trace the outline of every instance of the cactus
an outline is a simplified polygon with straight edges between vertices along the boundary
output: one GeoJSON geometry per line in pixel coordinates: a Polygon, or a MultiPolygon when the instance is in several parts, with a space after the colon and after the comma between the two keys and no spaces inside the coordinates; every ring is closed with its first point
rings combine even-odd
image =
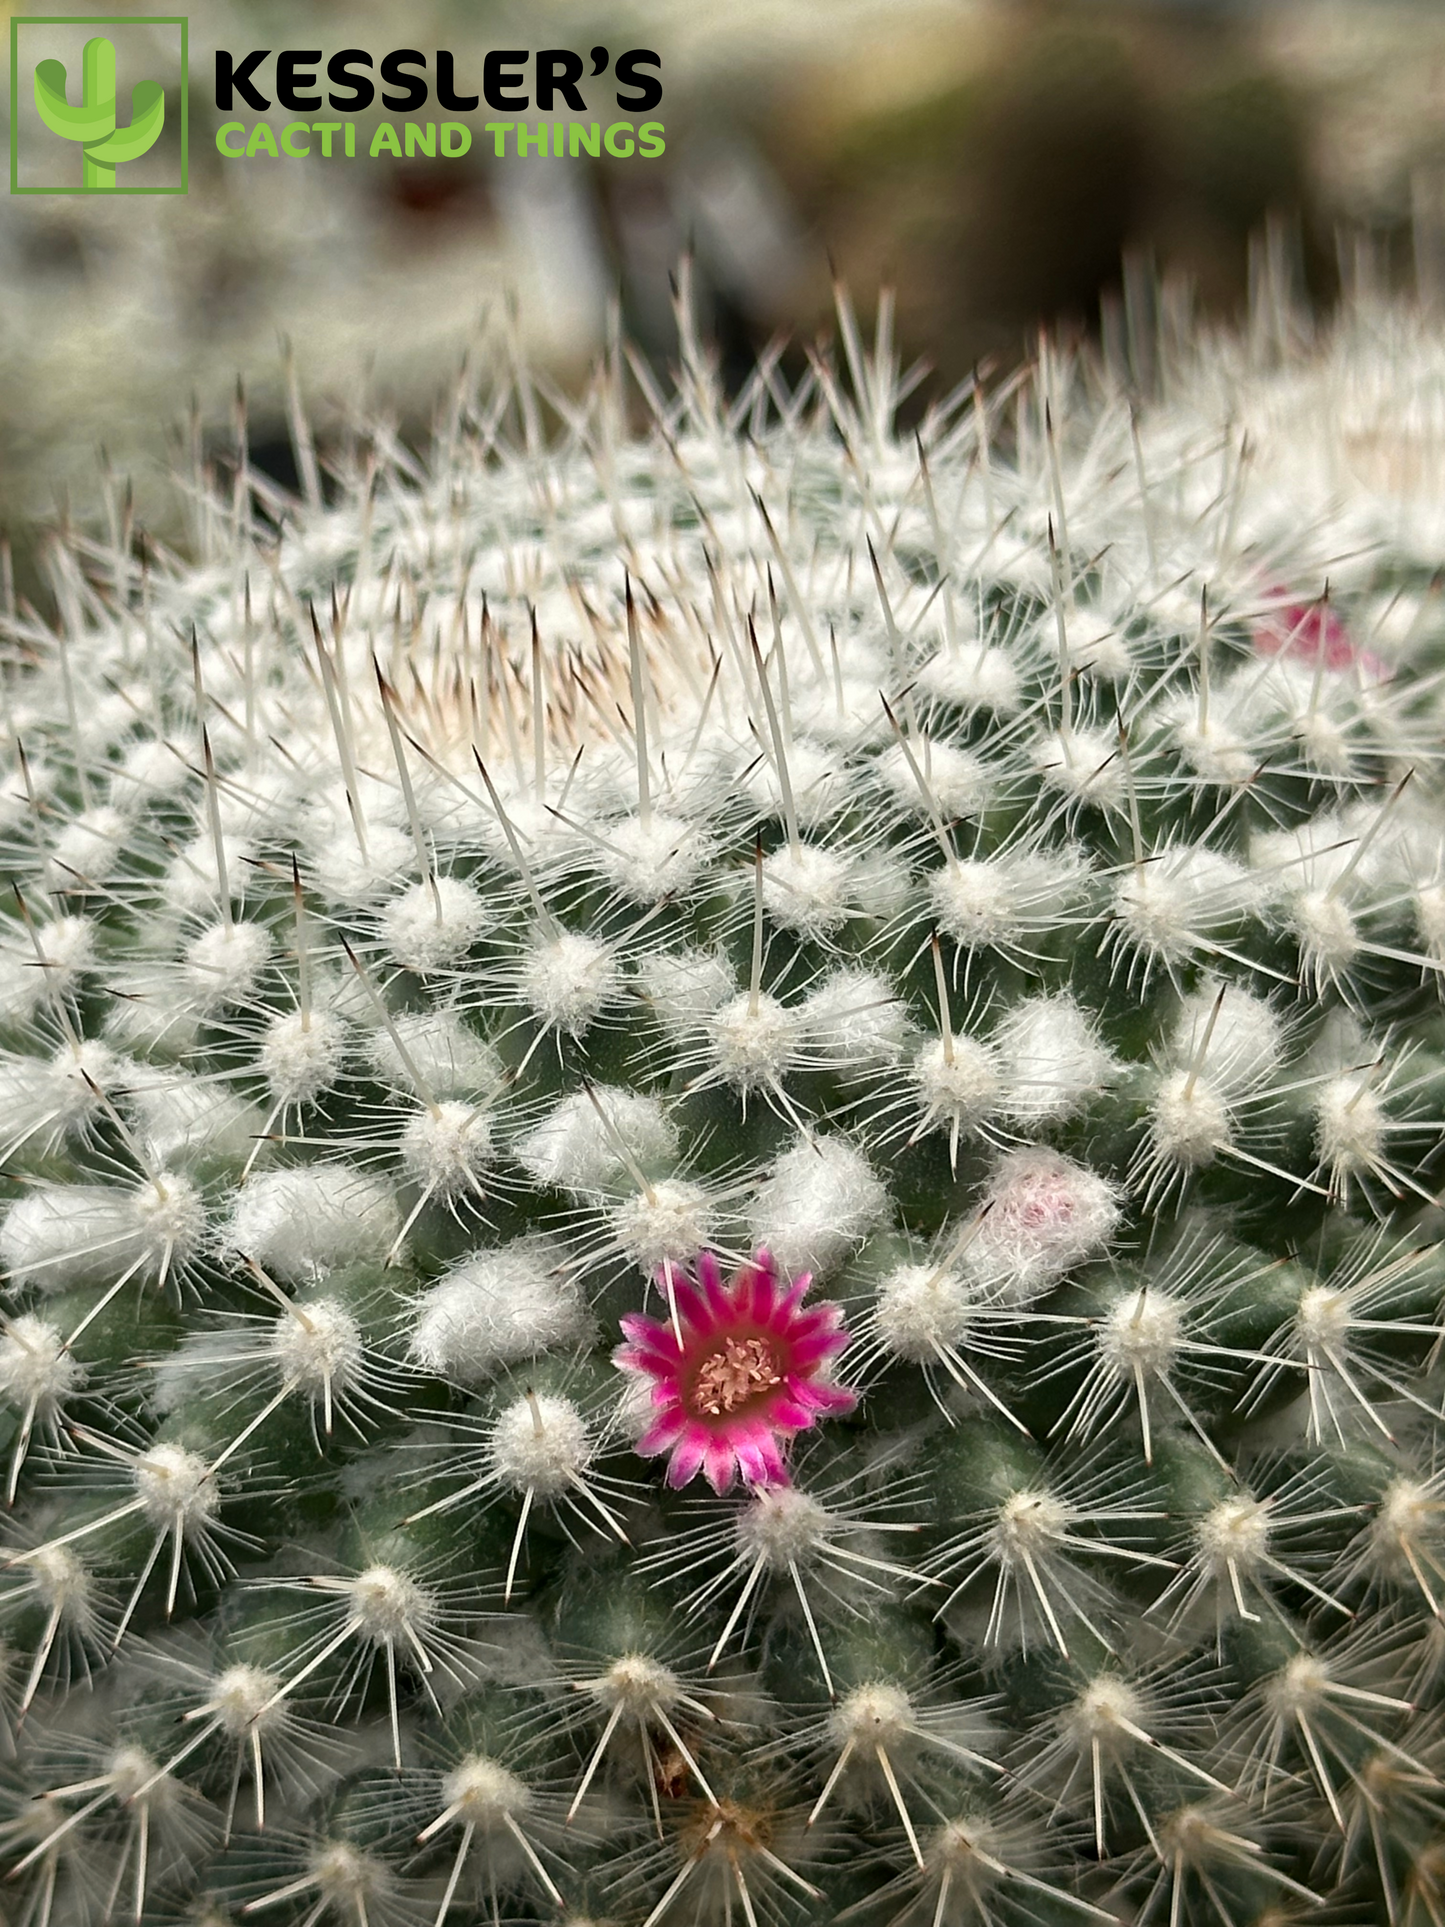
{"type": "Polygon", "coordinates": [[[36,107],[45,126],[60,138],[82,142],[82,187],[87,190],[115,189],[117,166],[140,157],[153,146],[163,130],[165,113],[164,90],[157,81],[141,81],[132,91],[132,117],[128,128],[116,126],[116,64],[114,44],[100,35],[87,40],[82,51],[82,99],[78,108],[68,105],[65,67],[52,58],[37,64],[34,86],[36,107]]]}
{"type": "Polygon", "coordinates": [[[1390,498],[1248,446],[1236,420],[1334,419],[1306,398],[1396,371],[1418,433],[1440,353],[1427,328],[1276,357],[1262,335],[1158,362],[1166,396],[1140,406],[1101,365],[1051,346],[1001,390],[950,395],[905,431],[886,308],[870,353],[844,300],[840,353],[789,389],[771,360],[729,401],[686,323],[675,392],[616,349],[581,400],[545,399],[512,344],[470,361],[425,453],[361,423],[324,479],[298,404],[299,500],[235,459],[186,477],[195,552],[186,560],[136,536],[124,497],[51,551],[57,620],[12,606],[3,620],[11,758],[0,793],[4,1269],[3,1832],[15,1916],[40,1927],[95,1921],[726,1923],[1266,1922],[1309,1915],[1421,1927],[1440,1913],[1445,1461],[1441,1456],[1445,889],[1437,552],[1397,542],[1390,498]]]}

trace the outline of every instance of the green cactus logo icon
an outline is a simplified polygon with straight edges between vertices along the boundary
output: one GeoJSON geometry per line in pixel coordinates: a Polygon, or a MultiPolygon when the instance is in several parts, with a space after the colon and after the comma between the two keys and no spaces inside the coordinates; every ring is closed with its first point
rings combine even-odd
{"type": "Polygon", "coordinates": [[[113,190],[116,186],[116,167],[147,153],[161,134],[165,118],[164,89],[151,79],[140,82],[132,89],[130,125],[116,125],[116,55],[113,43],[102,35],[89,39],[83,47],[81,101],[77,107],[68,103],[66,66],[56,58],[40,61],[35,72],[35,103],[46,128],[61,138],[81,143],[83,188],[87,191],[113,190]]]}

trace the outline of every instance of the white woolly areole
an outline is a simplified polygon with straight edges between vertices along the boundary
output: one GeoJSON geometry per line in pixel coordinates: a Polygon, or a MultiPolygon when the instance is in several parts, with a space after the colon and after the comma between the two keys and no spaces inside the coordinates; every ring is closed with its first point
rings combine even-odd
{"type": "Polygon", "coordinates": [[[855,902],[853,866],[849,858],[838,851],[811,844],[785,844],[765,857],[762,866],[762,891],[765,908],[775,923],[800,938],[816,940],[835,932],[853,912],[855,902]]]}
{"type": "Polygon", "coordinates": [[[12,1022],[26,1022],[46,996],[64,996],[75,989],[78,977],[92,966],[95,946],[95,925],[87,918],[66,915],[38,927],[34,943],[29,938],[0,954],[0,1019],[12,1022]]]}
{"type": "Polygon", "coordinates": [[[956,1272],[924,1264],[907,1264],[894,1269],[878,1284],[874,1322],[882,1345],[894,1356],[916,1365],[936,1361],[940,1347],[955,1347],[966,1341],[978,1304],[978,1290],[956,1272]]]}
{"type": "Polygon", "coordinates": [[[1233,984],[1220,985],[1209,983],[1185,999],[1168,1041],[1173,1062],[1197,1071],[1215,1087],[1224,1103],[1231,1104],[1257,1090],[1276,1070],[1284,1053],[1283,1025],[1269,1004],[1233,984]]]}
{"type": "Polygon", "coordinates": [[[1117,1062],[1099,1042],[1090,1019],[1072,997],[1062,994],[1027,998],[1015,1004],[993,1035],[992,1042],[1000,1068],[1001,1092],[999,1107],[1003,1114],[1021,1124],[1036,1124],[1063,1119],[1080,1109],[1116,1074],[1117,1062]]]}
{"type": "Polygon", "coordinates": [[[1362,941],[1355,919],[1342,897],[1323,890],[1305,890],[1294,898],[1290,907],[1289,920],[1300,947],[1302,964],[1307,976],[1317,982],[1327,982],[1348,971],[1358,959],[1362,941]]]}
{"type": "Polygon", "coordinates": [[[49,1545],[22,1554],[23,1566],[32,1577],[38,1602],[46,1611],[56,1613],[61,1620],[82,1630],[89,1630],[93,1622],[92,1605],[94,1590],[89,1571],[71,1547],[49,1545]]]}
{"type": "Polygon", "coordinates": [[[488,1436],[487,1453],[492,1470],[501,1483],[517,1492],[531,1491],[537,1499],[553,1499],[572,1487],[591,1462],[595,1451],[585,1422],[573,1401],[555,1394],[532,1394],[514,1401],[500,1412],[488,1436]]]}
{"type": "Polygon", "coordinates": [[[398,1232],[398,1213],[391,1189],[378,1179],[344,1163],[328,1162],[294,1167],[257,1176],[239,1193],[225,1239],[230,1249],[248,1255],[285,1282],[300,1282],[344,1264],[384,1260],[398,1232]]]}
{"type": "Polygon", "coordinates": [[[258,1065],[276,1102],[286,1105],[311,1103],[334,1083],[340,1071],[345,1047],[345,1029],[340,1020],[327,1011],[313,1008],[306,1016],[299,1010],[283,1013],[270,1020],[258,1054],[258,1065]]]}
{"type": "Polygon", "coordinates": [[[479,1175],[493,1155],[491,1123],[483,1110],[452,1098],[420,1109],[405,1123],[399,1143],[404,1174],[445,1202],[468,1190],[479,1191],[479,1175]]]}
{"type": "Polygon", "coordinates": [[[546,1027],[580,1037],[619,994],[622,980],[614,951],[600,940],[564,930],[554,937],[539,939],[519,963],[517,985],[519,998],[546,1027]]]}
{"type": "Polygon", "coordinates": [[[367,1568],[346,1584],[342,1594],[359,1632],[374,1645],[409,1645],[411,1640],[434,1625],[437,1617],[437,1602],[432,1592],[399,1567],[379,1564],[367,1568]]]}
{"type": "MultiPolygon", "coordinates": [[[[178,849],[165,874],[164,900],[172,910],[197,915],[215,913],[221,897],[221,876],[213,837],[209,828],[178,849]]],[[[225,867],[228,900],[235,904],[243,899],[257,851],[251,839],[222,832],[221,846],[225,867]]]]}
{"type": "MultiPolygon", "coordinates": [[[[504,1079],[500,1062],[490,1045],[446,1010],[398,1014],[391,1020],[398,1037],[427,1090],[440,1099],[470,1095],[490,1096],[499,1090],[504,1079]]],[[[389,1030],[374,1031],[367,1044],[367,1059],[377,1077],[399,1089],[414,1092],[413,1072],[405,1065],[389,1030]]]]}
{"type": "Polygon", "coordinates": [[[988,805],[988,784],[985,766],[970,752],[941,739],[912,736],[905,748],[898,742],[883,751],[874,762],[873,769],[890,796],[911,815],[938,815],[947,819],[979,816],[988,805]]]}
{"type": "Polygon", "coordinates": [[[1015,713],[1021,705],[1019,670],[1009,652],[996,646],[969,647],[941,648],[921,669],[918,682],[929,695],[968,714],[982,709],[1004,715],[1015,713]]]}
{"type": "Polygon", "coordinates": [[[327,902],[353,908],[374,902],[392,888],[398,878],[412,872],[417,858],[412,840],[404,831],[384,823],[367,823],[364,852],[349,826],[316,845],[310,867],[310,879],[327,902]]]}
{"type": "Polygon", "coordinates": [[[980,1201],[981,1217],[967,1247],[968,1271],[999,1292],[1005,1302],[1019,1303],[1040,1295],[1072,1267],[1105,1248],[1117,1227],[1121,1211],[1116,1188],[1098,1173],[1042,1145],[1019,1150],[1000,1159],[980,1201]]]}
{"type": "Polygon", "coordinates": [[[289,1707],[279,1696],[283,1684],[280,1676],[250,1664],[241,1663],[222,1669],[211,1682],[205,1710],[216,1719],[222,1732],[230,1739],[249,1742],[253,1733],[264,1735],[283,1726],[289,1718],[289,1707]]]}
{"type": "Polygon", "coordinates": [[[783,1272],[792,1275],[805,1271],[821,1276],[835,1270],[863,1238],[887,1216],[888,1192],[860,1152],[842,1138],[809,1136],[781,1156],[759,1190],[750,1216],[755,1246],[769,1250],[783,1272]]]}
{"type": "Polygon", "coordinates": [[[439,876],[411,887],[382,908],[379,920],[380,937],[393,959],[403,968],[423,975],[459,962],[492,919],[483,898],[470,883],[449,877],[439,876]]]}
{"type": "Polygon", "coordinates": [[[1414,902],[1415,918],[1421,941],[1427,954],[1436,964],[1445,965],[1445,885],[1432,883],[1416,889],[1414,902]]]}
{"type": "Polygon", "coordinates": [[[811,991],[798,1008],[809,1053],[822,1059],[831,1069],[864,1071],[882,1068],[898,1061],[912,1029],[906,1005],[885,977],[850,965],[831,972],[811,991]]]}
{"type": "Polygon", "coordinates": [[[341,1395],[359,1384],[364,1372],[364,1345],[360,1326],[354,1316],[337,1300],[322,1298],[301,1303],[280,1314],[274,1322],[266,1347],[288,1390],[296,1390],[315,1400],[341,1395]]]}
{"type": "Polygon", "coordinates": [[[513,1145],[513,1155],[537,1184],[581,1192],[604,1190],[626,1180],[627,1158],[645,1171],[672,1164],[678,1153],[678,1133],[656,1099],[617,1087],[601,1086],[594,1089],[595,1102],[584,1091],[565,1098],[542,1122],[513,1145]]]}
{"type": "Polygon", "coordinates": [[[168,1072],[137,1070],[131,1081],[127,1104],[153,1162],[166,1166],[185,1164],[191,1160],[221,1160],[244,1164],[266,1122],[263,1114],[219,1081],[168,1072]]]}
{"type": "Polygon", "coordinates": [[[74,891],[105,882],[116,868],[131,832],[130,820],[121,812],[107,804],[83,813],[65,825],[54,844],[46,871],[47,887],[58,892],[74,891]]]}
{"type": "Polygon", "coordinates": [[[612,1207],[608,1219],[622,1255],[649,1276],[666,1264],[682,1266],[712,1242],[719,1211],[703,1187],[684,1180],[663,1179],[612,1207]]]}
{"type": "MultiPolygon", "coordinates": [[[[1070,666],[1112,683],[1127,678],[1133,667],[1132,653],[1119,625],[1100,610],[1085,608],[1071,608],[1067,613],[1065,628],[1066,650],[1070,666]]],[[[1056,658],[1058,652],[1056,619],[1051,613],[1042,620],[1037,640],[1056,658]]]]}
{"type": "Polygon", "coordinates": [[[1163,1077],[1150,1109],[1150,1143],[1159,1158],[1187,1169],[1203,1168],[1231,1144],[1231,1122],[1229,1106],[1220,1090],[1207,1078],[1182,1069],[1163,1077]]]}
{"type": "Polygon", "coordinates": [[[136,1067],[101,1041],[86,1040],[64,1045],[49,1060],[23,1056],[0,1063],[0,1127],[13,1134],[12,1142],[44,1128],[53,1134],[81,1127],[103,1109],[102,1094],[133,1073],[136,1067]]]}
{"type": "Polygon", "coordinates": [[[408,1340],[408,1356],[425,1370],[466,1385],[481,1382],[501,1367],[552,1350],[572,1347],[585,1336],[589,1320],[574,1276],[562,1267],[560,1252],[540,1239],[524,1238],[502,1247],[478,1254],[453,1269],[419,1298],[408,1340]]]}
{"type": "Polygon", "coordinates": [[[625,1713],[644,1720],[654,1716],[658,1709],[669,1710],[683,1697],[683,1687],[674,1671],[661,1662],[641,1653],[628,1653],[613,1661],[597,1679],[586,1682],[584,1688],[609,1710],[621,1705],[625,1713]]]}
{"type": "Polygon", "coordinates": [[[1368,1075],[1351,1074],[1329,1079],[1314,1096],[1316,1154],[1321,1164],[1332,1173],[1336,1181],[1357,1173],[1377,1169],[1386,1151],[1388,1123],[1383,1105],[1368,1075]]]}
{"type": "Polygon", "coordinates": [[[894,1752],[917,1731],[917,1718],[909,1696],[901,1686],[889,1681],[875,1681],[851,1690],[829,1713],[827,1727],[829,1740],[834,1746],[874,1751],[879,1748],[894,1752]]]}
{"type": "Polygon", "coordinates": [[[1033,928],[1065,917],[1070,900],[1077,894],[1085,871],[1076,859],[1041,852],[1023,851],[986,859],[957,859],[929,877],[930,901],[940,930],[965,947],[1004,946],[1019,941],[1033,928]]]}
{"type": "MultiPolygon", "coordinates": [[[[825,824],[848,800],[849,781],[846,762],[834,748],[797,736],[786,751],[789,782],[798,823],[805,831],[825,824]]],[[[771,755],[760,757],[743,784],[746,791],[762,811],[775,818],[783,814],[782,788],[771,755]]]]}
{"type": "Polygon", "coordinates": [[[1149,1288],[1122,1292],[1110,1301],[1096,1336],[1098,1354],[1116,1380],[1134,1385],[1139,1374],[1160,1377],[1172,1368],[1184,1338],[1186,1307],[1182,1300],[1151,1284],[1149,1288]]]}
{"type": "Polygon", "coordinates": [[[169,1532],[179,1529],[184,1536],[190,1537],[204,1530],[219,1508],[221,1497],[205,1460],[195,1453],[176,1444],[165,1442],[153,1446],[134,1462],[132,1476],[137,1498],[142,1502],[142,1515],[155,1530],[169,1532]]]}
{"type": "Polygon", "coordinates": [[[638,816],[607,824],[598,831],[599,846],[590,857],[601,875],[626,898],[638,903],[655,904],[687,892],[708,864],[709,846],[695,826],[655,811],[645,825],[638,816]]]}
{"type": "Polygon", "coordinates": [[[1117,807],[1125,797],[1125,762],[1117,736],[1104,731],[1073,729],[1068,732],[1043,733],[1030,748],[1032,764],[1047,785],[1071,800],[1107,808],[1117,807]]]}
{"type": "Polygon", "coordinates": [[[196,1187],[179,1174],[163,1172],[129,1190],[84,1186],[38,1186],[11,1206],[0,1229],[0,1259],[15,1284],[28,1283],[50,1292],[84,1284],[109,1282],[133,1264],[148,1279],[166,1262],[173,1268],[185,1264],[196,1251],[205,1229],[205,1208],[196,1187]]]}
{"type": "Polygon", "coordinates": [[[744,1092],[780,1084],[797,1062],[804,1033],[804,1015],[799,1009],[786,1006],[764,991],[755,996],[744,992],[733,997],[713,1014],[709,1027],[710,1057],[721,1080],[744,1092]]]}
{"type": "Polygon", "coordinates": [[[1116,924],[1130,943],[1140,951],[1169,963],[1190,956],[1210,933],[1227,928],[1256,906],[1260,895],[1257,878],[1244,866],[1230,858],[1203,848],[1185,847],[1128,870],[1115,887],[1113,908],[1116,924]]]}
{"type": "Polygon", "coordinates": [[[1195,1527],[1196,1553],[1203,1571],[1220,1585],[1226,1597],[1232,1597],[1233,1574],[1252,1577],[1264,1567],[1270,1548],[1271,1526],[1267,1504],[1243,1493],[1217,1502],[1195,1527]]]}
{"type": "Polygon", "coordinates": [[[1139,1745],[1138,1735],[1145,1711],[1140,1695],[1130,1683],[1117,1674],[1105,1673],[1088,1682],[1060,1714],[1058,1724],[1061,1736],[1080,1753],[1088,1753],[1096,1744],[1109,1753],[1124,1751],[1139,1745]]]}
{"type": "Polygon", "coordinates": [[[465,1825],[484,1827],[497,1824],[527,1811],[531,1803],[531,1795],[522,1781],[500,1763],[481,1754],[472,1754],[446,1775],[442,1781],[441,1797],[445,1809],[456,1813],[465,1825]]]}
{"type": "Polygon", "coordinates": [[[769,1569],[786,1571],[790,1566],[804,1560],[828,1543],[835,1525],[825,1506],[795,1486],[757,1488],[736,1515],[735,1534],[739,1551],[749,1566],[760,1557],[769,1569]]]}
{"type": "Polygon", "coordinates": [[[1003,1087],[999,1066],[990,1045],[955,1032],[946,1039],[941,1036],[925,1043],[917,1053],[909,1073],[923,1111],[921,1130],[942,1124],[963,1131],[984,1123],[997,1110],[1003,1087]]]}
{"type": "Polygon", "coordinates": [[[191,993],[201,1007],[210,1009],[245,1002],[253,996],[273,947],[269,932],[261,925],[247,920],[229,923],[219,922],[204,929],[187,945],[184,957],[184,976],[191,993]]]}
{"type": "Polygon", "coordinates": [[[710,1016],[736,992],[736,983],[728,964],[713,953],[692,949],[676,952],[660,951],[644,955],[637,967],[637,981],[657,1023],[672,1041],[688,1041],[704,1029],[710,1016]]]}
{"type": "Polygon", "coordinates": [[[0,1399],[22,1411],[30,1410],[43,1425],[52,1421],[66,1400],[86,1381],[86,1367],[67,1349],[62,1331],[33,1313],[21,1313],[9,1319],[8,1328],[0,1340],[0,1399]]]}

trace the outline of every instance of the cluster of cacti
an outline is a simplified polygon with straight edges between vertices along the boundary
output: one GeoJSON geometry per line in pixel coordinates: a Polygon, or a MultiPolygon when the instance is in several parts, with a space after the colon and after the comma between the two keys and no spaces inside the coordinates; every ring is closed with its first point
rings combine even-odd
{"type": "Polygon", "coordinates": [[[1282,493],[1277,466],[1201,399],[1136,406],[1093,365],[1048,351],[1012,383],[950,397],[906,430],[886,316],[867,355],[845,302],[838,351],[790,390],[770,359],[729,403],[688,335],[675,394],[616,352],[583,400],[544,399],[514,355],[474,365],[422,456],[371,422],[323,476],[298,407],[299,501],[235,461],[190,477],[194,559],[160,554],[113,495],[103,531],[54,546],[55,622],[7,611],[0,1004],[6,1311],[0,1361],[10,1508],[2,1542],[5,1917],[40,1927],[121,1917],[368,1927],[504,1918],[635,1924],[1143,1922],[1445,1919],[1445,1469],[1439,1446],[1444,1265],[1433,1242],[1445,1092],[1441,618],[1427,566],[1282,493]]]}

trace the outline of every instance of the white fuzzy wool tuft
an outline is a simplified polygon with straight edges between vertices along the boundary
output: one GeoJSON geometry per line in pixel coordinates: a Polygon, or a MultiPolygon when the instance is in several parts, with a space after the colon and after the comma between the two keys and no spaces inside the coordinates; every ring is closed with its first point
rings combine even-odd
{"type": "Polygon", "coordinates": [[[812,1497],[794,1486],[763,1488],[753,1493],[737,1515],[735,1530],[739,1551],[749,1564],[760,1557],[770,1569],[785,1571],[819,1551],[831,1538],[834,1523],[827,1509],[812,1497]]]}
{"type": "Polygon", "coordinates": [[[774,922],[797,937],[815,940],[835,934],[853,913],[857,903],[852,860],[837,850],[810,844],[784,845],[764,858],[762,884],[764,906],[774,922]]]}
{"type": "Polygon", "coordinates": [[[326,1162],[284,1169],[253,1178],[238,1196],[224,1240],[231,1250],[251,1257],[283,1282],[303,1282],[346,1263],[382,1261],[396,1237],[399,1221],[395,1200],[388,1185],[344,1163],[326,1162]]]}
{"type": "Polygon", "coordinates": [[[798,1006],[809,1052],[836,1071],[866,1073],[897,1063],[905,1048],[912,1028],[906,1004],[886,978],[855,966],[845,966],[828,974],[798,1006]]]}
{"type": "Polygon", "coordinates": [[[526,1238],[470,1258],[453,1269],[419,1298],[407,1342],[409,1355],[422,1369],[466,1385],[478,1384],[505,1365],[577,1344],[588,1331],[589,1319],[574,1276],[564,1268],[560,1252],[540,1239],[526,1238]]]}
{"type": "Polygon", "coordinates": [[[513,1155],[537,1184],[577,1192],[600,1192],[626,1182],[628,1158],[645,1172],[669,1166],[678,1154],[678,1132],[656,1100],[618,1087],[599,1086],[590,1097],[584,1092],[567,1097],[542,1122],[513,1145],[513,1155]]]}
{"type": "Polygon", "coordinates": [[[804,1270],[823,1277],[836,1269],[868,1232],[883,1220],[888,1210],[887,1191],[862,1154],[843,1138],[808,1136],[780,1157],[759,1190],[750,1216],[755,1245],[768,1250],[785,1273],[796,1276],[804,1270]]]}
{"type": "Polygon", "coordinates": [[[1230,1105],[1266,1084],[1284,1056],[1284,1029],[1277,1014],[1268,1003],[1233,984],[1222,986],[1207,984],[1184,1000],[1169,1039],[1173,1063],[1196,1070],[1213,1085],[1224,1102],[1230,1105]]]}
{"type": "Polygon", "coordinates": [[[965,1342],[979,1305],[978,1289],[953,1270],[920,1264],[906,1264],[888,1273],[878,1285],[875,1318],[878,1337],[890,1355],[916,1365],[936,1361],[940,1347],[955,1347],[965,1342]]]}
{"type": "Polygon", "coordinates": [[[0,1398],[23,1413],[30,1408],[41,1423],[51,1423],[67,1399],[86,1382],[87,1369],[68,1348],[60,1329],[32,1313],[22,1313],[12,1318],[0,1342],[0,1398]]]}
{"type": "Polygon", "coordinates": [[[335,1016],[323,1010],[312,1010],[307,1018],[300,1010],[283,1013],[270,1021],[258,1055],[258,1064],[275,1101],[285,1106],[309,1104],[334,1084],[341,1070],[346,1042],[345,1028],[335,1016]]]}
{"type": "Polygon", "coordinates": [[[240,1165],[250,1156],[265,1125],[265,1115],[222,1082],[189,1076],[184,1073],[137,1069],[130,1079],[127,1105],[153,1162],[165,1166],[212,1162],[240,1165]]]}
{"type": "Polygon", "coordinates": [[[596,1451],[582,1415],[572,1401],[561,1396],[533,1394],[516,1400],[501,1411],[491,1429],[487,1449],[489,1462],[500,1483],[518,1493],[531,1490],[538,1499],[556,1498],[570,1489],[591,1463],[596,1451]]]}
{"type": "Polygon", "coordinates": [[[324,1298],[308,1300],[277,1317],[266,1345],[279,1370],[284,1384],[315,1400],[341,1395],[357,1386],[363,1375],[365,1355],[362,1331],[355,1317],[340,1302],[324,1298]]]}
{"type": "Polygon", "coordinates": [[[710,1017],[736,993],[736,983],[726,961],[711,953],[693,949],[678,952],[660,951],[646,954],[638,964],[637,982],[653,1016],[671,1041],[690,1041],[704,1030],[710,1017]]]}
{"type": "Polygon", "coordinates": [[[619,996],[622,981],[616,955],[607,944],[585,935],[565,931],[554,937],[540,939],[521,961],[518,973],[518,993],[521,1001],[544,1026],[580,1038],[619,996]]]}
{"type": "Polygon", "coordinates": [[[938,816],[946,821],[979,816],[988,805],[989,789],[986,770],[975,755],[944,740],[911,737],[906,749],[899,743],[881,753],[874,768],[887,793],[910,815],[938,816]]]}
{"type": "Polygon", "coordinates": [[[608,824],[599,832],[600,844],[593,857],[600,874],[624,897],[639,904],[655,904],[685,894],[698,880],[708,864],[708,843],[695,826],[656,812],[645,825],[637,816],[608,824]]]}
{"type": "Polygon", "coordinates": [[[186,947],[184,959],[185,980],[199,1007],[208,1010],[247,1002],[254,994],[273,947],[269,931],[255,922],[238,921],[211,925],[196,936],[186,947]]]}
{"type": "MultiPolygon", "coordinates": [[[[482,1038],[448,1011],[404,1012],[393,1018],[393,1026],[407,1055],[427,1090],[437,1099],[470,1096],[489,1097],[500,1089],[504,1074],[495,1052],[482,1038]]],[[[394,1088],[415,1094],[412,1072],[404,1062],[389,1030],[375,1031],[367,1042],[366,1055],[375,1074],[394,1088]]]]}
{"type": "Polygon", "coordinates": [[[106,882],[117,869],[131,833],[130,819],[122,812],[106,804],[85,812],[65,825],[54,843],[47,869],[48,887],[58,893],[83,891],[106,882]]]}
{"type": "Polygon", "coordinates": [[[734,996],[713,1014],[709,1027],[709,1053],[719,1079],[741,1092],[779,1086],[797,1064],[804,1035],[804,1015],[798,1008],[786,1006],[763,991],[755,997],[746,992],[734,996]]]}
{"type": "Polygon", "coordinates": [[[1075,1265],[1105,1249],[1120,1221],[1118,1190],[1096,1172],[1052,1150],[1040,1147],[1011,1152],[999,1160],[980,1200],[981,1217],[966,1252],[968,1273],[999,1292],[1006,1302],[1024,1302],[1039,1295],[1075,1265]]]}
{"type": "Polygon", "coordinates": [[[141,1501],[142,1515],[156,1531],[177,1532],[188,1537],[204,1531],[218,1511],[221,1497],[205,1460],[195,1453],[175,1444],[163,1442],[153,1446],[136,1460],[132,1474],[137,1498],[141,1501]]]}
{"type": "Polygon", "coordinates": [[[1111,1081],[1119,1066],[1099,1041],[1089,1018],[1073,998],[1065,994],[1021,999],[993,1034],[992,1043],[1000,1069],[1000,1112],[1021,1125],[1050,1123],[1074,1114],[1111,1081]]]}
{"type": "Polygon", "coordinates": [[[908,1073],[916,1091],[922,1113],[921,1131],[940,1125],[966,1132],[984,1123],[998,1110],[1003,1091],[1001,1070],[995,1054],[989,1045],[956,1032],[946,1040],[941,1036],[921,1046],[908,1073]]]}
{"type": "Polygon", "coordinates": [[[438,877],[412,886],[384,907],[379,917],[380,935],[389,954],[402,968],[422,975],[458,964],[491,921],[489,910],[474,886],[456,878],[438,877]]]}
{"type": "Polygon", "coordinates": [[[712,1199],[701,1186],[684,1180],[663,1179],[612,1207],[608,1219],[622,1255],[650,1277],[666,1265],[684,1266],[713,1240],[719,1213],[712,1199]]]}
{"type": "Polygon", "coordinates": [[[400,1137],[401,1163],[406,1175],[445,1203],[470,1190],[475,1196],[481,1193],[480,1175],[493,1157],[492,1128],[486,1112],[458,1100],[447,1100],[419,1109],[407,1120],[400,1137]]]}
{"type": "Polygon", "coordinates": [[[45,1291],[59,1291],[80,1285],[107,1282],[134,1265],[141,1277],[152,1277],[163,1264],[182,1266],[193,1256],[205,1229],[205,1211],[199,1192],[185,1177],[164,1172],[129,1191],[99,1187],[57,1185],[38,1187],[12,1205],[0,1230],[0,1258],[15,1283],[30,1283],[45,1291]]]}

